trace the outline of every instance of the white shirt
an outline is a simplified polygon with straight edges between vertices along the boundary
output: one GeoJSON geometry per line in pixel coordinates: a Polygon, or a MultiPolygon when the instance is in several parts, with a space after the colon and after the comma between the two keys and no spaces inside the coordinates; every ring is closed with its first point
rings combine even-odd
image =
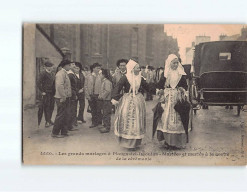
{"type": "Polygon", "coordinates": [[[67,71],[68,75],[70,73],[74,74],[75,73],[71,70],[67,71]]]}
{"type": "Polygon", "coordinates": [[[80,77],[78,76],[80,75],[75,73],[75,74],[79,80],[80,77]]]}

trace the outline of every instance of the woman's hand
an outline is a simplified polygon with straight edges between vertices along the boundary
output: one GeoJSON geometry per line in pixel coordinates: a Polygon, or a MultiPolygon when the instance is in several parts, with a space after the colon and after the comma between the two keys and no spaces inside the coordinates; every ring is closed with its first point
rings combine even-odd
{"type": "Polygon", "coordinates": [[[66,101],[66,97],[64,97],[60,99],[61,104],[62,103],[66,101]]]}
{"type": "Polygon", "coordinates": [[[185,93],[185,89],[182,87],[178,87],[178,89],[183,95],[185,93]]]}
{"type": "Polygon", "coordinates": [[[160,90],[156,93],[160,96],[164,95],[164,90],[162,89],[160,90]]]}
{"type": "Polygon", "coordinates": [[[182,101],[187,101],[188,99],[188,93],[189,95],[188,91],[184,91],[186,90],[182,87],[179,87],[178,89],[180,93],[178,97],[178,98],[180,101],[184,100],[182,101]]]}
{"type": "Polygon", "coordinates": [[[91,97],[87,95],[86,94],[86,99],[90,101],[91,101],[91,97]]]}
{"type": "Polygon", "coordinates": [[[189,97],[189,92],[188,91],[184,91],[186,92],[184,93],[186,98],[188,99],[189,97]]]}
{"type": "Polygon", "coordinates": [[[118,105],[119,101],[117,101],[113,99],[112,98],[111,103],[114,105],[118,105]]]}

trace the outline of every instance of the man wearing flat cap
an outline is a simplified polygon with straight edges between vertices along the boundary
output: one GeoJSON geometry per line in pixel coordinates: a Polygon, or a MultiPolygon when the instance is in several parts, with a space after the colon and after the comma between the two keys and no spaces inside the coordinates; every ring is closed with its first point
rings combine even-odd
{"type": "Polygon", "coordinates": [[[91,109],[92,119],[92,125],[89,126],[89,128],[92,128],[102,124],[102,101],[98,99],[99,93],[101,89],[102,80],[101,71],[101,64],[97,63],[95,63],[90,67],[91,71],[91,74],[87,76],[87,78],[85,86],[85,95],[88,100],[89,105],[91,109]]]}
{"type": "Polygon", "coordinates": [[[71,89],[71,85],[69,77],[67,71],[71,70],[71,62],[68,60],[63,60],[60,64],[61,70],[58,71],[56,75],[55,82],[55,88],[56,90],[55,95],[55,99],[57,106],[57,113],[52,133],[52,137],[57,138],[62,138],[66,136],[68,136],[68,130],[71,129],[71,125],[70,114],[71,116],[70,109],[70,99],[72,95],[71,89]]]}
{"type": "Polygon", "coordinates": [[[38,87],[41,93],[42,97],[39,107],[38,114],[38,125],[40,125],[42,119],[43,113],[44,112],[46,123],[45,122],[45,127],[48,127],[54,124],[53,123],[51,120],[55,102],[54,97],[54,91],[53,87],[54,85],[55,75],[53,72],[53,64],[50,62],[45,62],[44,66],[45,70],[46,71],[41,72],[38,82],[38,87]]]}

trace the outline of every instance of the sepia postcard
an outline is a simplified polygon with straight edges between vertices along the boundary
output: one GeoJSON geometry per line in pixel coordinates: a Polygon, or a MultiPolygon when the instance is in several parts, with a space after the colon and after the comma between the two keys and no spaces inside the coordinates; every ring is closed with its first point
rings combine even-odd
{"type": "Polygon", "coordinates": [[[224,166],[243,166],[247,164],[247,60],[247,25],[243,24],[82,24],[24,23],[22,34],[22,144],[22,164],[27,165],[153,165],[224,166]]]}

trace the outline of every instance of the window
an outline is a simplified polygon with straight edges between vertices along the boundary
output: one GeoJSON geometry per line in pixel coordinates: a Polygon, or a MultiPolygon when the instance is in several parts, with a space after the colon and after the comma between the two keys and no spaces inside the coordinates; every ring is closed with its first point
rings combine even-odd
{"type": "Polygon", "coordinates": [[[219,53],[219,60],[225,61],[225,60],[229,61],[227,60],[231,60],[231,53],[229,52],[223,52],[219,53]]]}

